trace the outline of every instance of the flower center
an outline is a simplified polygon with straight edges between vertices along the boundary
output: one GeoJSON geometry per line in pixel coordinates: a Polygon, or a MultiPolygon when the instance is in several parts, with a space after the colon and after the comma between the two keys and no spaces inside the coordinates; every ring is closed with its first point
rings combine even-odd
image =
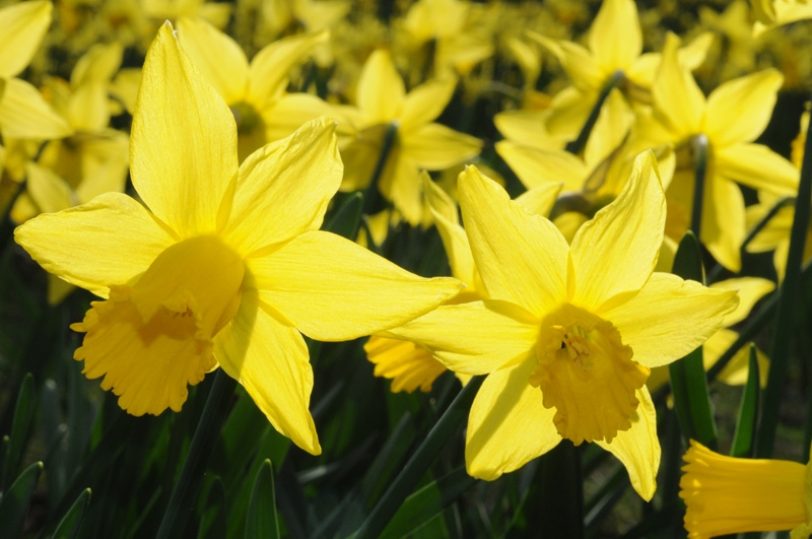
{"type": "Polygon", "coordinates": [[[622,343],[620,334],[612,324],[581,308],[566,304],[550,314],[542,321],[537,348],[537,365],[529,380],[530,384],[541,389],[544,407],[555,409],[554,422],[560,434],[578,444],[584,441],[603,440],[610,442],[618,432],[629,428],[638,404],[634,391],[643,386],[650,370],[634,361],[632,349],[622,343]]]}
{"type": "Polygon", "coordinates": [[[212,351],[212,338],[234,315],[239,305],[239,293],[244,271],[243,261],[216,237],[203,236],[178,242],[160,254],[146,271],[126,286],[112,286],[109,299],[92,303],[82,322],[71,325],[74,330],[85,333],[83,344],[73,353],[76,360],[85,360],[84,373],[89,379],[104,377],[100,386],[119,395],[119,405],[133,415],[158,414],[169,408],[179,411],[188,394],[187,386],[200,382],[206,373],[217,366],[212,351]]]}

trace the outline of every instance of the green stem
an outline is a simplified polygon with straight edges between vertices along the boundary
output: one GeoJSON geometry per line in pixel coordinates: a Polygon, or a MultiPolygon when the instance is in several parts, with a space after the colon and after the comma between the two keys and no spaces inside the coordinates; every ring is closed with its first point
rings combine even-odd
{"type": "Polygon", "coordinates": [[[584,537],[583,480],[580,465],[580,459],[577,448],[567,439],[560,442],[555,448],[543,456],[540,463],[542,498],[540,506],[542,515],[537,532],[539,537],[566,537],[576,539],[584,537]]]}
{"type": "Polygon", "coordinates": [[[566,149],[569,153],[576,154],[580,154],[585,147],[591,133],[599,117],[602,108],[611,91],[619,85],[624,79],[624,73],[619,70],[613,73],[601,89],[597,99],[576,139],[567,144],[566,149]]]}
{"type": "Polygon", "coordinates": [[[158,531],[155,538],[164,539],[180,536],[184,525],[191,512],[191,507],[197,493],[197,488],[202,478],[202,470],[207,458],[213,450],[215,441],[229,410],[227,404],[234,391],[235,381],[220,369],[216,373],[201,416],[191,442],[189,451],[180,476],[172,492],[158,531]]]}
{"type": "Polygon", "coordinates": [[[690,224],[691,230],[698,240],[700,239],[701,226],[708,159],[708,138],[703,134],[699,134],[691,139],[691,144],[694,163],[695,180],[690,224]]]}
{"type": "Polygon", "coordinates": [[[384,202],[379,187],[380,181],[395,143],[398,129],[397,124],[393,122],[388,124],[384,133],[382,142],[381,151],[376,162],[368,185],[364,192],[364,213],[369,214],[375,213],[381,209],[384,202]]]}
{"type": "Polygon", "coordinates": [[[472,401],[484,378],[475,377],[464,387],[440,418],[386,491],[366,519],[353,535],[353,539],[370,539],[379,536],[405,500],[414,490],[425,473],[467,416],[472,401]]]}
{"type": "Polygon", "coordinates": [[[803,256],[812,202],[812,136],[808,136],[806,140],[798,193],[795,205],[795,210],[791,233],[789,252],[787,257],[786,274],[780,288],[780,295],[770,357],[771,361],[756,444],[756,457],[771,457],[777,427],[779,408],[783,396],[785,379],[789,361],[790,345],[793,332],[795,310],[799,299],[803,256]]]}

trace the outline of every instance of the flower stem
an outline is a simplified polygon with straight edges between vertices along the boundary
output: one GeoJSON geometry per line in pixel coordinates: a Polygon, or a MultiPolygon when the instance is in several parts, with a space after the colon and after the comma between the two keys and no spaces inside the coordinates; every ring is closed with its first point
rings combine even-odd
{"type": "Polygon", "coordinates": [[[691,142],[694,164],[694,172],[695,180],[690,224],[691,230],[696,238],[700,238],[703,207],[708,158],[708,139],[704,134],[700,134],[692,138],[691,142]]]}
{"type": "Polygon", "coordinates": [[[812,137],[807,137],[805,145],[798,194],[796,200],[785,277],[781,285],[777,311],[775,331],[773,337],[770,357],[771,361],[756,444],[756,457],[771,457],[778,420],[778,414],[784,391],[784,384],[789,361],[789,355],[796,307],[799,300],[804,247],[810,216],[810,207],[812,203],[812,137]]]}
{"type": "Polygon", "coordinates": [[[601,89],[597,99],[576,139],[568,143],[566,147],[567,151],[573,154],[580,154],[585,147],[591,133],[599,117],[600,112],[605,102],[612,90],[618,86],[624,79],[624,73],[619,70],[613,73],[601,89]]]}
{"type": "Polygon", "coordinates": [[[180,536],[186,520],[191,512],[191,508],[197,493],[197,488],[202,477],[202,468],[214,446],[214,442],[226,417],[229,408],[226,404],[233,394],[235,381],[220,369],[216,373],[201,416],[191,442],[189,451],[180,476],[172,492],[158,531],[155,538],[164,539],[180,536]]]}
{"type": "Polygon", "coordinates": [[[484,378],[476,377],[471,379],[459,393],[440,418],[386,491],[366,519],[353,535],[353,539],[370,539],[379,536],[408,495],[412,493],[420,480],[450,439],[456,432],[467,414],[474,397],[484,378]]]}

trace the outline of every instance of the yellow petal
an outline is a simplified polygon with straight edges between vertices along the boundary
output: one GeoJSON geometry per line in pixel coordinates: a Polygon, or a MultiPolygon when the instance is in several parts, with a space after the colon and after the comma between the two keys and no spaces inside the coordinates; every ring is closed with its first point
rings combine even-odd
{"type": "Polygon", "coordinates": [[[313,420],[308,408],[313,385],[313,375],[307,348],[301,335],[294,329],[260,306],[255,296],[250,292],[245,292],[237,315],[215,338],[215,356],[226,373],[242,385],[276,430],[288,437],[299,447],[314,455],[321,454],[321,449],[313,420]]]}
{"type": "Polygon", "coordinates": [[[468,473],[477,478],[493,480],[505,473],[515,470],[552,449],[562,440],[553,423],[554,410],[543,407],[541,391],[528,383],[529,376],[535,366],[535,360],[529,360],[512,369],[503,369],[490,374],[483,383],[472,405],[467,428],[465,454],[468,473]]]}
{"type": "Polygon", "coordinates": [[[714,90],[708,98],[707,104],[706,131],[715,146],[720,148],[734,144],[753,141],[764,131],[771,117],[779,89],[783,82],[783,76],[776,69],[768,69],[726,82],[714,90]]]}
{"type": "Polygon", "coordinates": [[[775,289],[775,283],[766,279],[755,277],[740,277],[738,278],[733,278],[713,283],[710,287],[716,290],[731,290],[737,292],[739,297],[739,303],[736,309],[729,313],[725,318],[724,325],[731,326],[743,321],[748,315],[758,301],[775,289]]]}
{"type": "Polygon", "coordinates": [[[570,252],[575,276],[573,302],[579,305],[596,308],[617,295],[637,291],[642,287],[654,270],[662,243],[666,212],[665,197],[660,181],[653,152],[646,152],[636,158],[632,174],[620,195],[610,204],[599,211],[594,218],[580,227],[573,240],[570,252]]]}
{"type": "Polygon", "coordinates": [[[59,305],[72,291],[76,290],[76,288],[63,280],[49,273],[47,284],[47,300],[50,305],[59,305]]]}
{"type": "Polygon", "coordinates": [[[569,41],[555,41],[533,31],[528,31],[527,36],[540,44],[555,55],[577,88],[583,90],[596,90],[600,88],[608,74],[604,73],[596,59],[585,47],[569,41]]]}
{"type": "Polygon", "coordinates": [[[34,86],[20,79],[12,78],[6,80],[4,89],[0,95],[0,132],[7,139],[54,139],[68,136],[73,132],[65,120],[55,112],[51,106],[46,102],[34,86]]]}
{"type": "Polygon", "coordinates": [[[100,83],[88,83],[79,87],[71,94],[68,104],[68,117],[72,126],[78,131],[97,132],[102,130],[108,125],[110,116],[106,84],[100,83]]]}
{"type": "MultiPolygon", "coordinates": [[[[739,349],[733,357],[718,374],[717,379],[726,385],[740,386],[746,383],[749,371],[749,359],[750,351],[748,345],[739,349]]],[[[718,362],[719,358],[731,347],[740,335],[734,331],[723,328],[712,335],[703,346],[703,363],[706,371],[718,362]]],[[[766,355],[757,346],[756,355],[759,370],[760,386],[765,387],[768,377],[769,361],[766,355]]]]}
{"type": "Polygon", "coordinates": [[[252,104],[257,110],[261,110],[270,105],[272,101],[280,97],[288,83],[288,77],[291,69],[298,64],[303,63],[306,58],[318,44],[324,42],[328,36],[327,31],[318,33],[298,35],[277,40],[264,48],[255,55],[250,64],[249,75],[248,102],[252,104]]]}
{"type": "Polygon", "coordinates": [[[421,174],[417,164],[399,148],[395,148],[389,154],[378,186],[381,193],[392,202],[396,209],[411,226],[419,226],[424,218],[424,209],[421,180],[421,174]]]}
{"type": "Polygon", "coordinates": [[[713,290],[694,281],[684,280],[671,274],[654,273],[639,293],[627,301],[603,311],[600,315],[613,324],[620,333],[622,342],[632,348],[634,361],[651,368],[667,364],[689,353],[699,346],[723,324],[725,315],[733,310],[739,301],[733,291],[713,290]]]}
{"type": "Polygon", "coordinates": [[[316,96],[302,93],[293,93],[284,95],[260,112],[265,128],[265,140],[271,142],[288,136],[305,123],[321,116],[331,115],[331,106],[316,96]]]}
{"type": "Polygon", "coordinates": [[[679,136],[689,136],[701,131],[703,118],[705,111],[705,98],[690,72],[680,64],[678,57],[679,38],[669,33],[667,37],[661,65],[652,88],[652,95],[657,113],[668,126],[679,136]]]}
{"type": "Polygon", "coordinates": [[[507,194],[498,184],[482,175],[475,167],[470,166],[460,176],[458,189],[464,222],[476,263],[486,289],[492,298],[504,300],[520,306],[538,316],[562,302],[566,292],[567,263],[569,247],[558,229],[546,218],[529,214],[517,203],[510,200],[507,194]]]}
{"type": "Polygon", "coordinates": [[[642,34],[636,6],[634,0],[606,0],[602,5],[591,27],[589,35],[589,47],[595,56],[597,61],[607,70],[623,70],[631,66],[642,50],[642,34]]]}
{"type": "Polygon", "coordinates": [[[393,63],[390,52],[380,49],[373,52],[367,60],[362,70],[358,81],[356,101],[360,109],[368,115],[373,122],[385,122],[392,121],[400,115],[404,103],[405,91],[403,82],[393,63]]]}
{"type": "Polygon", "coordinates": [[[548,216],[552,210],[554,205],[561,190],[562,185],[550,184],[552,185],[541,186],[533,188],[523,193],[515,199],[528,213],[544,216],[548,216]]]}
{"type": "Polygon", "coordinates": [[[0,26],[3,30],[3,44],[0,48],[0,78],[12,77],[20,73],[28,65],[39,46],[51,22],[52,2],[45,0],[21,2],[0,9],[0,26]]]}
{"type": "Polygon", "coordinates": [[[474,157],[479,154],[482,144],[479,139],[454,130],[440,124],[433,123],[425,125],[413,130],[401,132],[401,147],[403,152],[420,167],[430,170],[440,170],[448,168],[474,157]]]}
{"type": "Polygon", "coordinates": [[[584,149],[584,161],[590,171],[598,167],[616,151],[626,139],[635,117],[626,100],[618,89],[614,89],[609,95],[602,108],[584,149]]]}
{"type": "Polygon", "coordinates": [[[89,83],[109,83],[119,69],[122,60],[123,48],[121,44],[117,42],[105,44],[95,44],[78,60],[71,74],[71,87],[76,88],[89,83]]]}
{"type": "Polygon", "coordinates": [[[627,470],[632,485],[636,492],[646,501],[651,501],[656,489],[656,478],[661,456],[661,451],[657,433],[656,411],[647,387],[643,387],[635,392],[639,403],[630,429],[618,432],[615,438],[609,443],[598,441],[598,445],[609,451],[621,461],[627,470]]]}
{"type": "Polygon", "coordinates": [[[261,300],[274,308],[305,334],[315,339],[328,341],[347,340],[375,333],[403,323],[427,312],[457,293],[462,285],[457,280],[446,278],[424,279],[408,272],[350,241],[329,232],[313,231],[300,235],[269,254],[248,259],[248,264],[260,294],[261,300]]]}
{"type": "Polygon", "coordinates": [[[494,118],[494,123],[504,137],[514,142],[529,146],[545,149],[563,149],[564,141],[548,133],[544,124],[548,111],[540,110],[512,110],[498,113],[494,118]]]}
{"type": "Polygon", "coordinates": [[[533,321],[520,319],[499,311],[504,305],[492,302],[473,301],[443,305],[432,311],[403,325],[388,330],[385,335],[414,341],[432,350],[436,359],[449,369],[457,373],[474,375],[494,372],[510,363],[524,360],[533,348],[538,337],[538,327],[533,321]]]}
{"type": "Polygon", "coordinates": [[[132,125],[131,148],[131,176],[137,192],[156,216],[182,235],[215,231],[221,202],[237,169],[237,142],[234,118],[223,100],[183,53],[169,23],[164,23],[150,47],[143,68],[143,77],[132,125]]]}
{"type": "Polygon", "coordinates": [[[704,244],[719,263],[737,273],[741,266],[740,247],[745,237],[746,233],[744,199],[740,189],[736,184],[719,177],[711,177],[705,186],[706,190],[702,214],[702,226],[700,238],[704,244]]]}
{"type": "Polygon", "coordinates": [[[109,286],[124,284],[145,271],[153,261],[173,240],[167,232],[138,202],[123,194],[110,193],[98,197],[89,203],[52,214],[43,214],[26,222],[15,230],[15,240],[46,270],[77,286],[87,289],[105,298],[109,292],[109,286]]]}
{"type": "Polygon", "coordinates": [[[74,205],[73,195],[70,187],[65,180],[50,170],[30,162],[26,164],[27,182],[27,190],[33,201],[42,212],[55,212],[74,205]]]}
{"type": "Polygon", "coordinates": [[[580,191],[589,173],[582,160],[570,153],[560,149],[539,149],[511,141],[501,141],[496,143],[496,150],[499,155],[508,165],[528,189],[546,185],[558,185],[563,184],[565,192],[570,191],[580,191]]]}
{"type": "Polygon", "coordinates": [[[786,159],[762,144],[737,144],[714,151],[716,171],[719,175],[758,190],[764,190],[772,193],[791,195],[796,192],[801,172],[786,159]]]}
{"type": "Polygon", "coordinates": [[[227,35],[221,32],[203,19],[183,17],[177,22],[179,40],[184,50],[201,73],[217,90],[227,103],[231,105],[243,100],[246,94],[248,82],[248,61],[239,45],[227,35]]]}
{"type": "Polygon", "coordinates": [[[228,220],[223,233],[246,254],[272,244],[285,241],[307,230],[314,230],[320,227],[329,202],[338,189],[341,181],[342,169],[333,124],[326,120],[316,120],[303,126],[288,138],[267,145],[253,153],[241,165],[228,220]]]}
{"type": "Polygon", "coordinates": [[[418,389],[424,392],[430,391],[434,381],[447,370],[432,356],[428,349],[415,343],[373,335],[364,346],[368,361],[375,365],[374,375],[392,380],[391,391],[396,392],[404,391],[411,393],[418,389]]]}
{"type": "Polygon", "coordinates": [[[424,179],[424,187],[428,204],[433,216],[447,255],[452,275],[465,283],[468,288],[475,288],[476,276],[476,269],[467,236],[458,221],[458,211],[457,207],[445,191],[433,182],[425,174],[424,179]]]}
{"type": "Polygon", "coordinates": [[[452,97],[457,81],[453,79],[431,81],[415,88],[405,97],[400,119],[400,124],[405,131],[434,121],[442,112],[452,97]]]}

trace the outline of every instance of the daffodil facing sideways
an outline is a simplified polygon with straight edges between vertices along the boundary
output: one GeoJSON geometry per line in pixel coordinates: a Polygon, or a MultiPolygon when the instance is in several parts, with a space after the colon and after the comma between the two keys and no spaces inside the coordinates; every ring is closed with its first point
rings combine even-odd
{"type": "Polygon", "coordinates": [[[177,412],[187,398],[187,386],[201,381],[205,374],[219,367],[243,386],[274,427],[303,449],[317,455],[321,449],[308,407],[313,378],[303,335],[329,341],[350,339],[386,329],[423,314],[456,293],[462,285],[450,278],[422,279],[334,234],[319,231],[328,203],[340,185],[342,169],[332,123],[320,119],[307,124],[287,138],[260,148],[238,167],[236,124],[228,107],[186,56],[167,22],[149,49],[132,128],[131,173],[133,184],[143,204],[121,193],[107,193],[77,207],[31,219],[16,229],[14,238],[48,271],[101,297],[73,328],[86,335],[73,357],[84,362],[84,373],[118,396],[119,405],[133,415],[159,414],[168,408],[177,412]]]}
{"type": "Polygon", "coordinates": [[[457,374],[487,375],[471,407],[466,437],[466,466],[471,476],[492,480],[553,449],[564,437],[577,444],[594,441],[618,457],[627,468],[634,489],[647,501],[654,495],[660,456],[654,405],[644,384],[651,368],[669,363],[695,349],[723,323],[724,315],[737,305],[735,292],[716,291],[669,274],[653,272],[663,238],[665,200],[653,155],[646,153],[638,157],[626,187],[616,199],[579,228],[570,246],[551,220],[529,213],[500,187],[470,166],[459,179],[458,192],[467,237],[487,299],[458,304],[447,304],[388,333],[420,343],[433,351],[436,359],[457,374]]]}
{"type": "Polygon", "coordinates": [[[730,534],[790,530],[790,539],[805,539],[812,535],[812,466],[786,460],[737,458],[719,454],[692,440],[689,448],[684,456],[685,464],[680,482],[680,495],[686,506],[684,524],[690,538],[701,539],[730,534]]]}

